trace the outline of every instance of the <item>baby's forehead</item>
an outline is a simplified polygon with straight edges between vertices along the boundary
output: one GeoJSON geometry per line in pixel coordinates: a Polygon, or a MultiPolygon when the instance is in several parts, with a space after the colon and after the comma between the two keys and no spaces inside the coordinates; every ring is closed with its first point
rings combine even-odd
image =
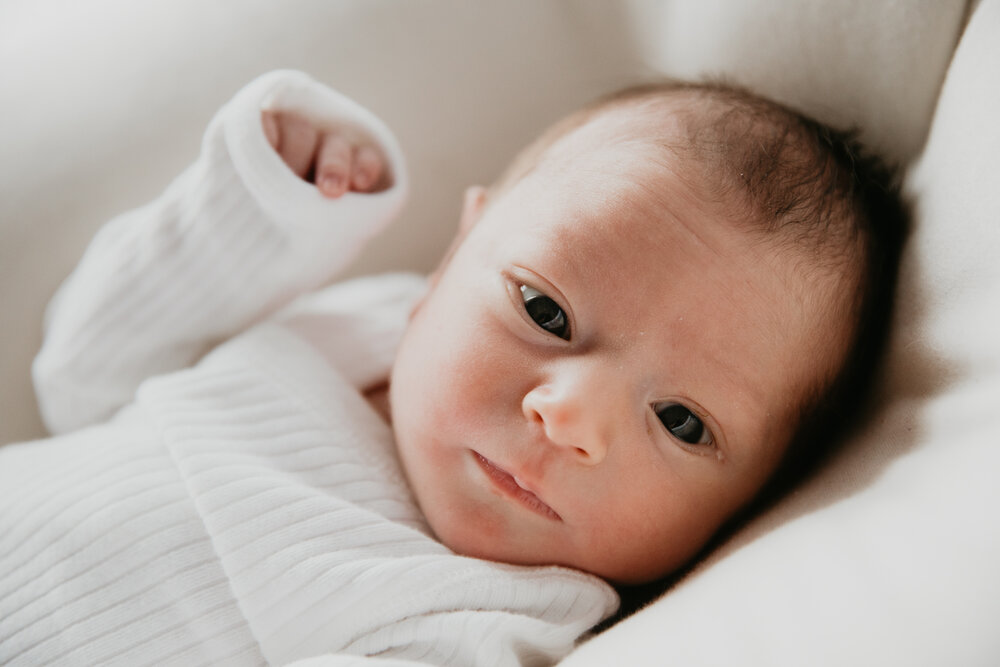
{"type": "Polygon", "coordinates": [[[820,263],[841,265],[858,254],[860,240],[852,221],[856,214],[848,200],[851,182],[807,122],[780,106],[738,91],[677,88],[633,99],[628,98],[597,109],[583,123],[550,147],[552,162],[569,171],[587,163],[582,157],[589,150],[609,172],[625,172],[655,197],[664,178],[679,179],[702,204],[756,236],[756,242],[798,245],[820,263]]]}
{"type": "Polygon", "coordinates": [[[681,88],[615,101],[581,116],[582,120],[545,149],[531,174],[553,187],[562,186],[572,193],[597,188],[614,207],[612,219],[629,234],[628,226],[649,217],[661,217],[679,204],[694,209],[711,221],[721,220],[744,234],[748,246],[795,247],[794,260],[804,265],[831,266],[849,273],[860,239],[850,233],[850,211],[825,191],[826,165],[822,157],[815,159],[803,137],[792,131],[787,112],[743,94],[717,93],[681,88]]]}
{"type": "MultiPolygon", "coordinates": [[[[737,253],[734,259],[753,268],[755,255],[774,255],[783,249],[780,244],[762,242],[758,230],[737,222],[738,209],[729,202],[707,198],[694,181],[669,156],[649,155],[650,149],[626,141],[618,144],[598,143],[597,148],[582,146],[578,151],[566,146],[562,157],[535,171],[502,197],[494,226],[500,226],[501,243],[511,242],[515,247],[545,240],[537,251],[558,256],[560,263],[586,277],[597,263],[618,276],[635,276],[635,284],[659,273],[662,264],[675,255],[678,244],[690,238],[719,255],[737,253]]],[[[788,253],[788,265],[800,258],[788,253]]]]}
{"type": "Polygon", "coordinates": [[[582,124],[567,132],[543,151],[533,171],[545,173],[547,178],[557,178],[561,175],[568,180],[597,173],[613,182],[616,176],[625,176],[654,196],[664,179],[681,179],[691,193],[716,208],[727,210],[744,205],[739,187],[719,188],[719,176],[713,166],[713,150],[705,151],[694,140],[699,131],[698,107],[722,106],[721,102],[699,101],[690,93],[678,93],[650,99],[624,101],[595,111],[582,124]]]}

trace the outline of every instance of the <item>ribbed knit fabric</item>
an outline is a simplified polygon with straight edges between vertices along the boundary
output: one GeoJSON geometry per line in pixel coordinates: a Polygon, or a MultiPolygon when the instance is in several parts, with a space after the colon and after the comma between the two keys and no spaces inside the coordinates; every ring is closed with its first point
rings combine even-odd
{"type": "Polygon", "coordinates": [[[89,428],[67,436],[0,449],[0,665],[57,665],[261,664],[265,663],[233,596],[227,578],[182,479],[159,438],[137,410],[126,410],[111,424],[89,428]]]}
{"type": "Polygon", "coordinates": [[[280,72],[262,77],[242,91],[212,120],[200,159],[154,203],[108,223],[49,309],[45,344],[33,369],[44,414],[53,431],[73,431],[59,437],[0,448],[0,663],[15,665],[275,664],[482,665],[548,664],[567,653],[580,635],[616,608],[613,589],[595,577],[559,568],[524,568],[459,557],[433,539],[406,486],[389,429],[358,391],[386,375],[412,303],[424,290],[422,279],[401,275],[364,279],[329,288],[277,310],[295,296],[328,280],[397,211],[407,188],[405,166],[393,136],[373,115],[298,73],[280,72]],[[384,193],[327,200],[285,168],[262,135],[259,112],[264,104],[298,109],[319,118],[362,126],[389,157],[395,185],[384,193]]]}

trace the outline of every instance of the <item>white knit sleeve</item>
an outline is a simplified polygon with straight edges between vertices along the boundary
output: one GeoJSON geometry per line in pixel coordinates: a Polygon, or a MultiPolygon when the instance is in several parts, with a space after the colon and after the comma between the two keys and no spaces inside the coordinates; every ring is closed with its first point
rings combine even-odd
{"type": "Polygon", "coordinates": [[[407,175],[402,154],[392,133],[372,113],[299,72],[281,71],[267,74],[249,84],[218,112],[206,131],[200,157],[152,203],[114,218],[99,231],[75,270],[48,306],[43,346],[34,363],[33,376],[43,419],[51,432],[62,432],[104,419],[129,400],[143,379],[190,365],[215,344],[239,332],[300,294],[323,284],[355,256],[364,243],[394,217],[406,197],[407,175]],[[313,185],[295,176],[268,143],[261,126],[262,108],[297,109],[323,126],[351,125],[379,144],[388,161],[393,187],[377,194],[347,193],[335,201],[323,197],[313,185]]]}

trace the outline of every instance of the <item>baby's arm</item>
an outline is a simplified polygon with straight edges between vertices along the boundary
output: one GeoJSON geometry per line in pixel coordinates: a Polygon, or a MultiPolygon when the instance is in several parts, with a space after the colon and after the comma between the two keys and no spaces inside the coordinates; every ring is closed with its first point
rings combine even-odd
{"type": "Polygon", "coordinates": [[[105,419],[127,401],[145,378],[188,366],[213,346],[274,311],[298,294],[324,284],[355,255],[362,245],[394,216],[403,202],[407,183],[404,162],[394,137],[378,119],[356,104],[296,72],[274,72],[251,83],[217,114],[206,132],[200,157],[155,202],[114,219],[98,232],[79,265],[48,306],[44,343],[32,369],[42,415],[51,432],[62,432],[105,419]],[[326,184],[323,192],[302,177],[350,174],[351,191],[341,195],[326,184]],[[304,159],[299,127],[309,117],[314,150],[304,159]],[[350,148],[345,164],[344,143],[350,148]]]}

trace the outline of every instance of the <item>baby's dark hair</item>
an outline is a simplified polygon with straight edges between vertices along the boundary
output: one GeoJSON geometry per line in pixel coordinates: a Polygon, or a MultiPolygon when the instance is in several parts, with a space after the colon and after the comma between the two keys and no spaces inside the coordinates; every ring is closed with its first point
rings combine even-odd
{"type": "Polygon", "coordinates": [[[517,156],[503,176],[492,186],[490,196],[496,197],[533,171],[557,141],[605,112],[634,107],[662,119],[665,131],[649,139],[680,159],[695,173],[703,194],[736,211],[734,219],[761,233],[761,238],[803,250],[809,267],[845,276],[850,293],[830,301],[846,303],[842,316],[854,322],[845,358],[834,374],[803,390],[795,433],[775,474],[762,491],[754,508],[779,496],[813,470],[860,419],[868,401],[889,328],[898,264],[909,218],[901,200],[897,173],[859,143],[855,132],[834,130],[792,109],[725,82],[696,83],[671,81],[630,88],[605,97],[556,123],[517,156]]]}

